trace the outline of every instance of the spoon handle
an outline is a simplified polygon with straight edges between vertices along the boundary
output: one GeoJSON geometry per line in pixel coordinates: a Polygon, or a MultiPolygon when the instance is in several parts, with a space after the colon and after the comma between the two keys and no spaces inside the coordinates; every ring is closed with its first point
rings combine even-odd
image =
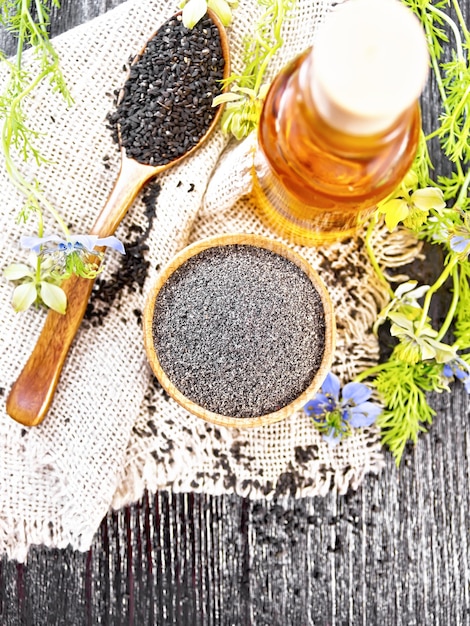
{"type": "Polygon", "coordinates": [[[35,347],[18,378],[12,387],[8,396],[6,405],[7,413],[15,420],[26,426],[35,426],[43,420],[52,402],[53,397],[67,354],[84,315],[94,281],[74,276],[61,283],[68,300],[66,315],[63,315],[52,310],[48,312],[45,323],[35,347]]]}
{"type": "MultiPolygon", "coordinates": [[[[67,296],[67,309],[64,315],[51,310],[47,314],[44,326],[34,349],[18,378],[11,388],[6,404],[7,412],[13,419],[26,426],[35,426],[42,422],[51,404],[66,357],[85,313],[94,282],[90,279],[81,278],[74,275],[61,284],[67,296]]],[[[100,213],[90,233],[103,237],[113,234],[137,194],[148,179],[155,175],[155,169],[123,158],[120,174],[106,204],[100,213]]]]}

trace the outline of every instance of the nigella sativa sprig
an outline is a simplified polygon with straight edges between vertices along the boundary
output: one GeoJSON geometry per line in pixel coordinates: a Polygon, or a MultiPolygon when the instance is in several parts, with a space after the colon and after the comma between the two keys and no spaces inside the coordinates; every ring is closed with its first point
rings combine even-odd
{"type": "Polygon", "coordinates": [[[125,255],[124,246],[116,237],[112,236],[101,238],[95,235],[79,235],[62,238],[56,235],[49,235],[44,237],[32,236],[22,236],[20,241],[23,248],[30,250],[29,258],[27,263],[12,263],[4,271],[4,275],[7,279],[16,283],[12,298],[12,307],[18,312],[26,310],[34,304],[38,305],[43,304],[59,313],[65,314],[67,305],[67,297],[61,286],[61,281],[75,274],[84,278],[93,279],[102,269],[103,250],[95,247],[110,247],[125,255]]]}
{"type": "Polygon", "coordinates": [[[312,420],[317,429],[322,433],[323,438],[330,446],[334,446],[343,438],[352,434],[353,429],[370,426],[373,424],[382,411],[381,407],[369,401],[372,392],[365,384],[353,382],[347,383],[342,390],[339,378],[331,372],[326,377],[319,393],[304,406],[304,411],[312,420]]]}
{"type": "Polygon", "coordinates": [[[63,238],[53,234],[42,237],[34,236],[22,236],[20,240],[21,246],[32,251],[40,258],[49,260],[51,269],[50,273],[55,274],[62,279],[68,278],[73,274],[86,278],[95,278],[102,268],[101,264],[104,254],[103,250],[97,250],[97,247],[110,247],[122,254],[126,253],[121,241],[115,235],[101,238],[96,235],[75,235],[63,238]]]}

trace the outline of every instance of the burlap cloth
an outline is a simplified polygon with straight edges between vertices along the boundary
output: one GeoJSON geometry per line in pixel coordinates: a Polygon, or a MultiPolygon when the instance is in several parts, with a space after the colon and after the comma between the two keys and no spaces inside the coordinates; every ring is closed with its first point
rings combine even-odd
{"type": "MultiPolygon", "coordinates": [[[[109,507],[120,507],[139,498],[145,490],[203,491],[211,494],[236,493],[253,499],[288,494],[299,496],[324,494],[333,488],[342,493],[358,486],[366,473],[379,471],[383,463],[378,433],[373,429],[359,433],[335,448],[328,448],[302,411],[277,425],[249,430],[230,430],[209,425],[178,407],[154,382],[144,351],[140,316],[147,293],[161,266],[189,242],[217,233],[240,232],[270,233],[258,222],[247,199],[241,197],[249,188],[250,142],[231,142],[219,129],[201,151],[160,177],[155,216],[150,221],[148,207],[140,195],[116,233],[128,246],[137,233],[146,233],[143,260],[149,263],[144,287],[123,288],[98,327],[85,320],[68,357],[51,410],[42,425],[27,430],[7,417],[3,401],[0,420],[0,552],[22,561],[31,544],[87,549],[109,507]]],[[[43,85],[30,102],[31,125],[42,130],[41,149],[53,161],[38,173],[46,195],[78,233],[87,232],[106,200],[118,172],[120,158],[105,118],[114,108],[114,93],[125,77],[123,66],[162,22],[178,10],[173,0],[130,0],[110,12],[57,38],[55,42],[75,104],[69,109],[43,85]]],[[[326,249],[297,249],[321,272],[335,304],[339,331],[334,371],[345,381],[378,358],[378,345],[369,328],[385,297],[369,265],[359,239],[326,249]]],[[[16,315],[11,306],[12,285],[2,278],[1,291],[0,383],[4,398],[30,353],[43,324],[45,313],[32,310],[16,315]]],[[[287,61],[312,43],[317,25],[329,8],[329,0],[297,0],[294,17],[285,23],[285,45],[271,66],[268,80],[287,61]]],[[[24,257],[17,241],[26,228],[15,221],[23,201],[8,181],[1,162],[0,181],[2,200],[0,206],[1,268],[24,257]]],[[[242,71],[243,34],[250,33],[262,10],[256,0],[241,0],[230,31],[233,71],[242,71]]],[[[415,254],[397,234],[383,247],[384,265],[397,265],[415,254]]],[[[121,271],[119,254],[110,253],[103,280],[121,271]]]]}

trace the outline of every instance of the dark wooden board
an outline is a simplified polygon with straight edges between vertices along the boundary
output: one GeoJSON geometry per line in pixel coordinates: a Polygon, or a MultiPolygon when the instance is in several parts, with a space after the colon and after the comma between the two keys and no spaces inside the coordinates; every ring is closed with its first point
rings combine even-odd
{"type": "MultiPolygon", "coordinates": [[[[0,559],[0,625],[23,625],[166,624],[225,626],[330,626],[358,625],[408,626],[457,626],[470,624],[470,489],[469,398],[460,383],[451,394],[435,395],[432,401],[437,413],[430,432],[421,436],[417,447],[408,449],[398,470],[389,456],[381,476],[367,475],[358,491],[341,496],[331,493],[325,497],[254,502],[233,495],[218,497],[194,494],[147,494],[140,503],[106,517],[88,553],[34,547],[25,565],[0,559]]],[[[52,31],[55,35],[118,5],[121,1],[63,0],[61,9],[52,11],[52,31]]],[[[422,105],[425,121],[435,105],[432,85],[422,105]]],[[[8,39],[0,33],[0,44],[8,39]]]]}

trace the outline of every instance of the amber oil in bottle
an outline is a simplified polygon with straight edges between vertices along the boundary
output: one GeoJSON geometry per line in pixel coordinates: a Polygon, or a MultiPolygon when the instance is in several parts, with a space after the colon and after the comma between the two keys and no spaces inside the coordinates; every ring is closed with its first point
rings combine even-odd
{"type": "MultiPolygon", "coordinates": [[[[390,17],[377,11],[368,27],[377,29],[366,43],[366,51],[355,52],[352,48],[364,46],[364,33],[357,33],[357,38],[345,43],[341,23],[338,35],[342,37],[348,53],[331,60],[331,48],[335,49],[334,28],[317,44],[323,47],[317,56],[315,45],[289,64],[275,79],[267,95],[260,120],[253,178],[253,197],[263,220],[274,230],[297,244],[314,245],[332,242],[354,234],[376,207],[376,203],[392,193],[410,168],[418,145],[421,123],[418,99],[427,75],[427,51],[423,33],[414,16],[400,3],[397,18],[403,26],[403,16],[411,21],[411,34],[404,28],[404,36],[415,37],[406,48],[409,55],[416,49],[414,60],[387,58],[391,55],[384,48],[390,43],[383,33],[384,19],[390,21],[390,17]],[[398,84],[399,94],[390,89],[374,98],[374,89],[383,89],[387,81],[398,84]],[[356,84],[341,85],[341,78],[346,84],[351,74],[356,84]],[[340,70],[334,77],[330,74],[339,64],[340,70]],[[376,77],[381,71],[388,72],[387,76],[376,77]],[[373,59],[362,57],[373,54],[379,58],[373,59]],[[354,65],[362,62],[363,70],[354,65]],[[368,71],[372,75],[359,78],[368,71]],[[403,78],[406,71],[413,75],[403,78]]],[[[371,12],[371,3],[397,9],[398,0],[349,0],[345,5],[358,5],[359,29],[367,32],[367,24],[363,25],[364,11],[371,12]]],[[[354,28],[354,6],[349,6],[349,14],[345,18],[347,29],[354,28]]]]}

